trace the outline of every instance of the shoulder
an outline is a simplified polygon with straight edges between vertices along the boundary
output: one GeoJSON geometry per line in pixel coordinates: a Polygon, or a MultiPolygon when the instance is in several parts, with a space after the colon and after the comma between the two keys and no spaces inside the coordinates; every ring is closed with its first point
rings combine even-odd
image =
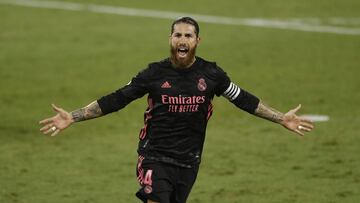
{"type": "Polygon", "coordinates": [[[196,56],[196,59],[200,65],[201,66],[209,68],[212,68],[217,66],[216,63],[217,62],[207,60],[203,58],[196,56]]]}
{"type": "Polygon", "coordinates": [[[165,59],[155,62],[152,62],[148,64],[148,69],[154,70],[153,71],[158,69],[167,67],[171,66],[171,63],[169,58],[165,58],[165,59]]]}
{"type": "Polygon", "coordinates": [[[138,74],[138,77],[146,77],[148,78],[155,77],[161,73],[164,68],[169,66],[170,64],[170,62],[168,58],[167,58],[160,61],[154,62],[150,62],[145,69],[141,70],[138,74]]]}
{"type": "Polygon", "coordinates": [[[197,60],[199,60],[199,63],[203,70],[208,74],[214,77],[222,76],[222,75],[226,74],[223,69],[219,66],[218,66],[216,62],[212,61],[209,61],[204,59],[200,57],[197,57],[197,60]]]}

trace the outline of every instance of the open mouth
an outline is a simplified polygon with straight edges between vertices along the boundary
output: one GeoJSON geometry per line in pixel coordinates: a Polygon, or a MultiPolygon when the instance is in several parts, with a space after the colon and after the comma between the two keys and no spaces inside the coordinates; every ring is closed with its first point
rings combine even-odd
{"type": "Polygon", "coordinates": [[[189,49],[186,47],[179,47],[177,50],[178,56],[182,57],[186,57],[188,52],[189,52],[189,49]]]}

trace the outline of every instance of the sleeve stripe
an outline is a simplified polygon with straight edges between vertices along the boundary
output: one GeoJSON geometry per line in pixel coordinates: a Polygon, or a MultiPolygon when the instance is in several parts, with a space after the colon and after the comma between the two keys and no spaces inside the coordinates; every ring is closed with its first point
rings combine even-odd
{"type": "Polygon", "coordinates": [[[234,92],[236,89],[234,86],[232,86],[229,92],[225,93],[226,95],[230,97],[234,92]]]}
{"type": "Polygon", "coordinates": [[[229,86],[225,92],[223,93],[224,95],[228,93],[231,89],[233,87],[233,83],[231,82],[229,86]]]}
{"type": "Polygon", "coordinates": [[[240,89],[238,86],[231,82],[229,86],[225,92],[224,91],[223,96],[227,98],[232,101],[236,99],[240,93],[241,90],[240,89]]]}
{"type": "Polygon", "coordinates": [[[240,93],[240,88],[237,87],[237,89],[236,94],[232,97],[233,99],[231,100],[235,100],[238,96],[240,93]]]}

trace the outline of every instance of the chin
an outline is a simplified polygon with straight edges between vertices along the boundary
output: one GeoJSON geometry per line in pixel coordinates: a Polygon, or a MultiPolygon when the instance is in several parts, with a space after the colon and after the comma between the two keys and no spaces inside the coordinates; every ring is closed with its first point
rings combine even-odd
{"type": "Polygon", "coordinates": [[[194,51],[192,52],[190,51],[185,57],[183,56],[179,56],[177,52],[175,51],[171,53],[171,58],[174,64],[178,67],[182,68],[187,67],[192,64],[195,56],[195,52],[194,51]]]}
{"type": "Polygon", "coordinates": [[[172,59],[176,59],[174,61],[176,65],[176,66],[181,67],[187,67],[193,62],[193,58],[189,56],[183,57],[176,56],[172,59]]]}

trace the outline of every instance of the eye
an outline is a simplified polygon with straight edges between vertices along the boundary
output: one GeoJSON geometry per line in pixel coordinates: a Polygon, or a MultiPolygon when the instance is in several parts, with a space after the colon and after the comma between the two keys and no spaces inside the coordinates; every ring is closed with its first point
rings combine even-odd
{"type": "Polygon", "coordinates": [[[186,34],[185,35],[186,38],[191,38],[193,35],[189,33],[188,33],[186,34]]]}
{"type": "Polygon", "coordinates": [[[182,34],[180,33],[174,33],[174,37],[177,37],[178,38],[182,36],[182,34]]]}

